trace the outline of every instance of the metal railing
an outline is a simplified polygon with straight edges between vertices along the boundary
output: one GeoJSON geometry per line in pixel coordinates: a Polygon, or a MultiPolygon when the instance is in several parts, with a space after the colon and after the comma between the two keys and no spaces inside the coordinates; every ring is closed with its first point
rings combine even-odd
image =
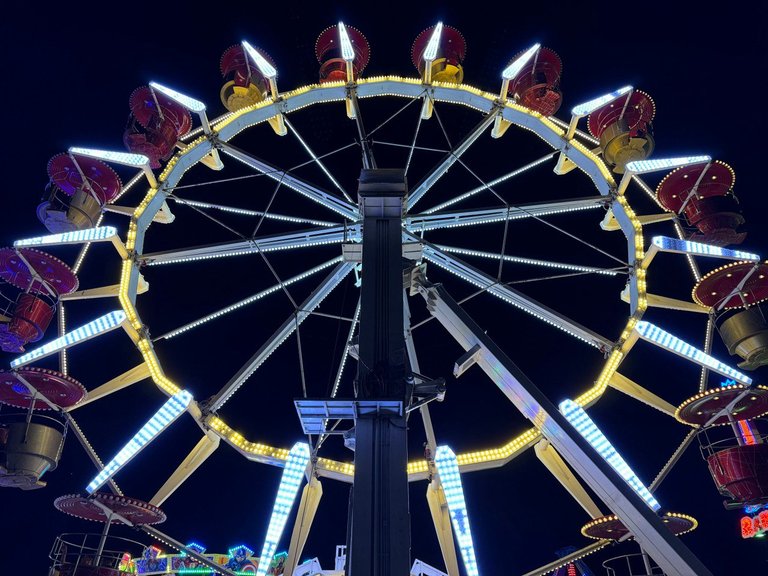
{"type": "Polygon", "coordinates": [[[100,553],[99,546],[101,534],[89,533],[66,533],[56,537],[48,557],[53,560],[47,576],[116,576],[126,574],[133,574],[132,569],[129,565],[123,565],[124,556],[127,552],[132,558],[139,558],[146,545],[137,541],[115,536],[108,536],[100,553]]]}
{"type": "Polygon", "coordinates": [[[648,554],[642,553],[628,554],[611,558],[603,562],[602,565],[605,569],[608,576],[664,576],[665,574],[662,569],[655,564],[648,554]]]}

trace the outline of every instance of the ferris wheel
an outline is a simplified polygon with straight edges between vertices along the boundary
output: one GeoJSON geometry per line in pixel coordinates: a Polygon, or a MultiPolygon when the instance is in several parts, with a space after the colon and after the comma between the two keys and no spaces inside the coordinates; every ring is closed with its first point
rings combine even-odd
{"type": "MultiPolygon", "coordinates": [[[[768,496],[768,473],[761,435],[749,422],[768,412],[768,392],[745,372],[768,362],[768,325],[758,305],[768,296],[767,266],[757,254],[725,247],[745,241],[731,167],[706,155],[648,160],[655,147],[653,98],[629,85],[571,108],[570,119],[560,120],[562,62],[552,49],[537,44],[515,55],[501,73],[501,90],[489,92],[463,84],[466,43],[459,30],[440,23],[418,34],[410,52],[418,77],[364,77],[371,50],[363,33],[341,23],[322,32],[316,42],[320,82],[280,92],[277,61],[245,41],[222,54],[220,102],[228,112],[214,117],[204,102],[154,82],[131,93],[123,152],[73,147],[48,163],[50,183],[37,215],[50,234],[22,239],[0,252],[0,275],[7,304],[0,320],[0,346],[14,356],[0,378],[0,401],[21,410],[3,420],[4,459],[0,484],[30,489],[57,465],[66,434],[74,434],[98,469],[81,493],[58,498],[57,508],[106,525],[90,552],[97,566],[104,562],[109,525],[119,522],[137,527],[215,571],[231,575],[239,568],[151,527],[166,518],[160,507],[223,443],[249,461],[284,469],[261,552],[241,555],[259,575],[269,570],[304,478],[298,516],[281,569],[294,574],[321,499],[323,479],[362,486],[378,477],[358,455],[384,451],[390,470],[404,468],[385,523],[401,522],[402,482],[424,482],[447,575],[480,574],[461,475],[506,465],[529,448],[587,514],[579,532],[597,541],[529,574],[553,572],[614,541],[632,538],[668,574],[709,573],[676,536],[696,528],[696,519],[664,508],[653,494],[699,431],[731,422],[736,446],[707,445],[717,486],[735,506],[762,506],[768,496]],[[647,487],[587,413],[611,388],[694,428],[682,441],[669,442],[667,463],[647,487]],[[447,353],[453,377],[467,380],[481,370],[529,423],[513,428],[503,444],[454,451],[432,421],[452,395],[446,373],[434,372],[447,353]],[[101,431],[78,426],[78,410],[95,410],[147,379],[166,397],[142,427],[126,431],[120,450],[101,454],[89,439],[101,431]],[[180,417],[193,419],[199,439],[184,460],[145,494],[124,495],[118,484],[122,470],[180,417]],[[621,371],[642,340],[701,367],[700,377],[680,408],[621,371]],[[526,377],[516,356],[530,344],[518,327],[541,322],[536,346],[555,348],[568,338],[583,348],[584,369],[557,398],[526,377]],[[105,334],[123,330],[137,362],[111,373],[100,383],[81,385],[74,356],[82,342],[110,358],[105,334]],[[250,391],[295,423],[294,446],[270,440],[270,429],[247,429],[237,401],[250,391]],[[693,302],[649,292],[646,277],[659,253],[672,253],[692,276],[693,302]],[[664,327],[664,310],[692,315],[702,337],[689,343],[664,327]],[[219,382],[195,381],[207,359],[190,357],[202,344],[215,351],[219,382]],[[486,333],[468,311],[477,301],[492,311],[503,328],[486,333]],[[743,359],[740,370],[711,356],[718,329],[729,352],[743,359]],[[404,429],[423,423],[424,452],[408,455],[404,429]],[[83,288],[77,281],[92,267],[115,270],[111,280],[83,288]],[[292,366],[291,392],[276,392],[268,381],[292,366]],[[427,326],[449,336],[446,349],[418,339],[427,326]],[[402,444],[391,454],[378,444],[379,425],[402,444]],[[328,451],[335,438],[354,453],[355,463],[328,451]],[[71,267],[53,254],[69,245],[79,248],[71,267]],[[556,293],[533,297],[526,287],[554,284],[556,293]],[[579,314],[590,301],[613,319],[579,314]],[[644,182],[646,175],[664,176],[655,191],[644,182]],[[561,296],[565,290],[584,290],[569,302],[561,296]],[[321,386],[309,368],[323,366],[321,386]],[[87,320],[72,329],[69,314],[87,320]],[[45,331],[56,319],[58,338],[45,331]],[[709,381],[728,380],[722,391],[709,381]]],[[[55,553],[55,566],[65,575],[72,552],[60,542],[55,553]]],[[[364,498],[355,494],[352,525],[369,515],[364,498]]],[[[339,569],[357,566],[352,543],[339,569]]]]}

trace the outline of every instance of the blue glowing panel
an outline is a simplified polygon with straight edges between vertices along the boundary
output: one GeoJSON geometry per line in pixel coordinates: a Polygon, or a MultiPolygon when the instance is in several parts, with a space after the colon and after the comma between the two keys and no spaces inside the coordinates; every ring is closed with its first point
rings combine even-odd
{"type": "Polygon", "coordinates": [[[423,59],[428,62],[434,61],[437,55],[437,51],[439,46],[443,26],[442,22],[438,22],[423,53],[423,59]]]}
{"type": "Polygon", "coordinates": [[[673,335],[646,321],[639,321],[635,329],[642,338],[685,358],[689,359],[698,364],[706,367],[722,375],[748,385],[752,385],[752,379],[746,375],[734,369],[673,335]]]}
{"type": "Polygon", "coordinates": [[[572,115],[579,117],[585,116],[600,108],[632,90],[632,86],[625,86],[610,93],[578,105],[572,109],[572,115]]]}
{"type": "Polygon", "coordinates": [[[124,165],[135,167],[149,166],[149,160],[147,156],[141,154],[120,152],[108,151],[75,147],[70,147],[68,151],[71,154],[84,156],[124,165]]]}
{"type": "Polygon", "coordinates": [[[99,488],[113,476],[153,439],[184,412],[192,399],[192,395],[183,389],[167,400],[163,405],[141,429],[96,476],[86,487],[87,493],[92,493],[99,488]]]}
{"type": "Polygon", "coordinates": [[[718,246],[661,236],[653,236],[652,243],[657,246],[663,251],[685,253],[694,255],[718,257],[740,260],[760,261],[759,255],[743,251],[723,248],[718,246]]]}
{"type": "Polygon", "coordinates": [[[514,78],[530,60],[540,48],[540,43],[535,44],[519,57],[512,62],[502,73],[502,78],[506,80],[510,80],[514,78]]]}
{"type": "Polygon", "coordinates": [[[660,505],[657,501],[599,429],[582,408],[573,401],[566,399],[558,405],[561,412],[569,422],[616,471],[638,495],[642,497],[646,504],[655,511],[659,511],[660,505]]]}
{"type": "Polygon", "coordinates": [[[355,54],[348,34],[345,26],[342,22],[338,22],[338,27],[341,49],[342,58],[346,61],[353,61],[355,57],[355,54]]]}
{"type": "Polygon", "coordinates": [[[242,45],[248,55],[253,61],[263,76],[268,79],[276,78],[277,73],[276,69],[255,49],[246,41],[242,41],[242,45]]]}
{"type": "Polygon", "coordinates": [[[155,82],[150,82],[149,84],[151,88],[160,92],[189,110],[196,113],[204,112],[206,108],[205,104],[198,100],[192,98],[155,82]]]}
{"type": "Polygon", "coordinates": [[[711,157],[706,155],[692,156],[663,159],[644,160],[629,162],[626,166],[626,171],[638,174],[670,169],[693,164],[706,163],[711,161],[711,157]]]}
{"type": "Polygon", "coordinates": [[[70,346],[95,337],[102,333],[109,331],[120,326],[126,317],[125,313],[121,310],[117,310],[109,313],[90,322],[40,347],[30,351],[17,358],[10,363],[11,368],[15,368],[55,353],[70,346]]]}
{"type": "Polygon", "coordinates": [[[470,528],[470,524],[457,461],[454,453],[448,446],[439,446],[436,451],[435,463],[446,498],[453,526],[464,564],[467,576],[478,576],[479,572],[470,528]]]}
{"type": "Polygon", "coordinates": [[[263,547],[261,553],[256,576],[265,576],[276,550],[284,529],[288,516],[296,498],[298,491],[303,479],[305,470],[309,461],[310,452],[309,447],[306,443],[300,442],[294,445],[289,453],[272,511],[263,547]]]}
{"type": "Polygon", "coordinates": [[[71,244],[105,240],[109,239],[117,235],[117,229],[111,226],[104,226],[69,232],[48,235],[19,240],[13,243],[14,247],[41,246],[71,244]]]}

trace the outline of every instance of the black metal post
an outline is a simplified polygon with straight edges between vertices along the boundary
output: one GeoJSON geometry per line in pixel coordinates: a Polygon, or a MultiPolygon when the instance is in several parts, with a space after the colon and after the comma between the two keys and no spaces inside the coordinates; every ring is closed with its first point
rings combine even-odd
{"type": "Polygon", "coordinates": [[[355,469],[347,553],[347,575],[352,576],[407,576],[410,568],[410,522],[408,505],[407,458],[407,444],[405,410],[406,392],[406,352],[403,328],[402,231],[403,202],[407,191],[404,170],[364,169],[360,175],[359,196],[363,214],[363,271],[359,347],[359,363],[356,396],[359,400],[393,399],[404,403],[399,415],[376,413],[359,417],[355,425],[355,469]]]}

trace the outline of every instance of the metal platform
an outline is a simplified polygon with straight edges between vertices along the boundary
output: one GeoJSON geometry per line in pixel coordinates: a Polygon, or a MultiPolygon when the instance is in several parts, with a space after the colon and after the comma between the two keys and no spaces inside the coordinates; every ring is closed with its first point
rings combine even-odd
{"type": "Polygon", "coordinates": [[[403,403],[398,400],[384,399],[380,400],[376,399],[357,400],[347,399],[330,400],[326,399],[301,399],[294,402],[305,434],[342,434],[348,430],[336,428],[327,429],[328,420],[353,420],[378,415],[403,416],[403,403]]]}

